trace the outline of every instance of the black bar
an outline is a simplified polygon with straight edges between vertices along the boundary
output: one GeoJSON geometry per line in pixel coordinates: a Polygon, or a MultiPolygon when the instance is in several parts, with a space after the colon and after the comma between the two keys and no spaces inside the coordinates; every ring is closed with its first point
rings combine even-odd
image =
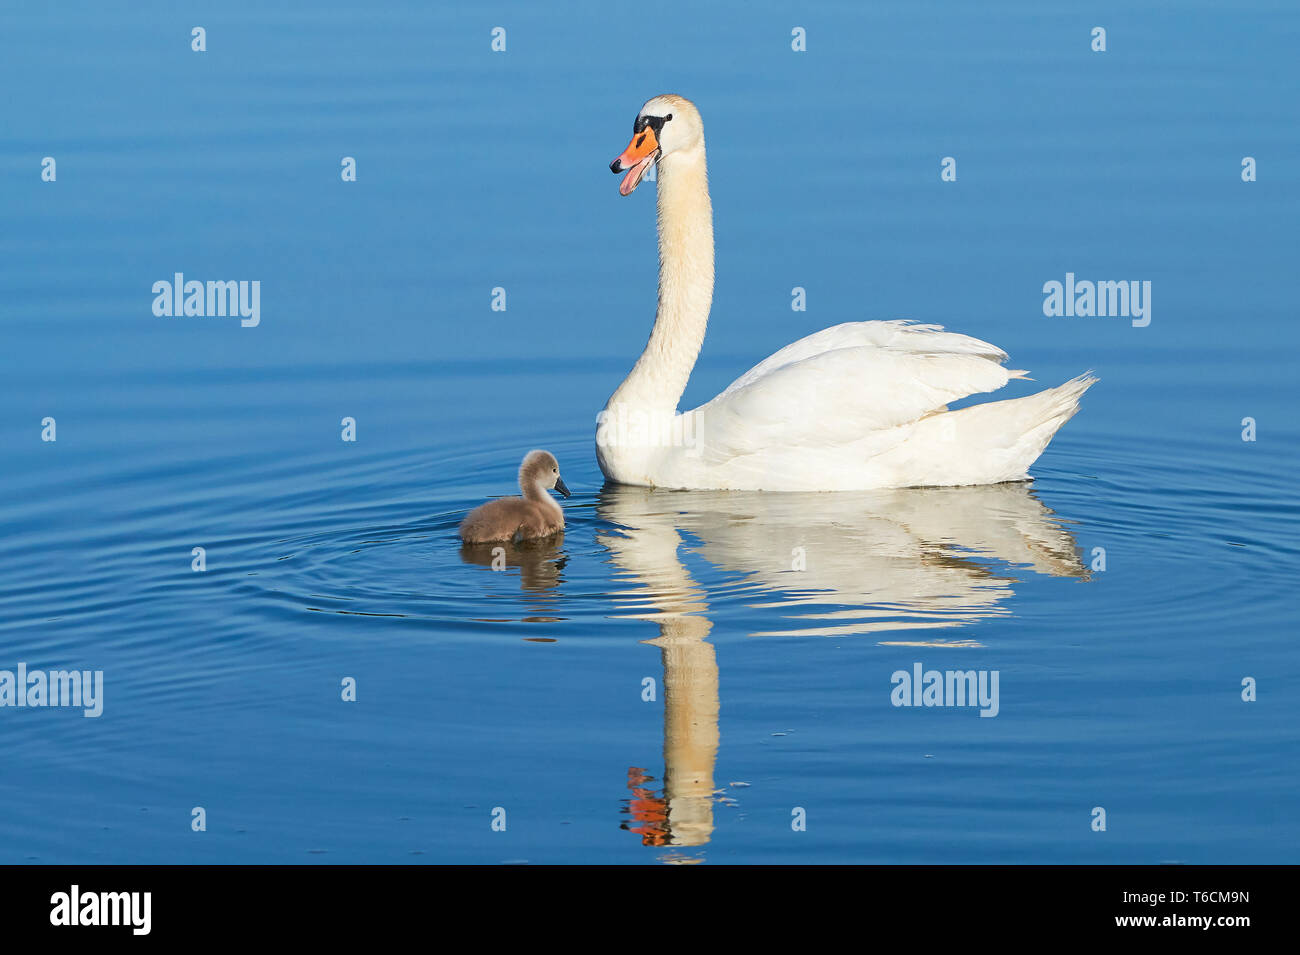
{"type": "Polygon", "coordinates": [[[473,924],[495,933],[512,928],[542,932],[567,922],[564,938],[574,938],[610,920],[646,930],[665,920],[723,920],[731,926],[722,934],[737,940],[778,920],[823,938],[825,930],[842,924],[864,941],[904,928],[920,944],[948,938],[976,941],[1107,936],[1180,940],[1200,935],[1229,945],[1258,929],[1282,931],[1291,919],[1281,911],[1296,873],[1289,867],[1185,866],[984,866],[842,866],[783,873],[780,867],[729,867],[723,878],[710,877],[707,867],[636,867],[595,877],[583,867],[555,867],[540,878],[518,866],[508,873],[483,868],[296,866],[92,866],[8,867],[0,869],[0,918],[7,942],[25,938],[86,942],[151,938],[167,941],[249,941],[281,936],[336,945],[350,938],[373,941],[377,925],[386,935],[473,924]],[[100,893],[150,893],[148,934],[143,933],[143,906],[127,909],[120,896],[110,897],[107,911],[119,906],[121,925],[52,925],[61,893],[69,899],[74,885],[87,918],[100,910],[100,893]],[[690,896],[664,895],[662,891],[697,889],[690,896]]]}

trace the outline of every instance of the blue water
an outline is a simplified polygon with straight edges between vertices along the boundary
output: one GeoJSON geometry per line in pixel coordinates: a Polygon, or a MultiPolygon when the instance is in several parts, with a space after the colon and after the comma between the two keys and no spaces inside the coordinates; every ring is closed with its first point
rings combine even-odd
{"type": "Polygon", "coordinates": [[[1037,2],[828,4],[569,4],[563,17],[540,5],[167,3],[9,4],[0,15],[2,413],[0,417],[0,668],[103,670],[104,711],[0,707],[0,862],[1296,862],[1299,662],[1292,595],[1297,572],[1295,222],[1300,221],[1299,16],[1290,2],[1050,5],[1037,2]],[[837,321],[914,318],[994,341],[1043,388],[1093,367],[1101,379],[1022,485],[846,495],[731,494],[603,488],[592,447],[595,415],[644,345],[655,304],[654,184],[623,200],[608,169],[644,99],[669,90],[694,98],[706,119],[719,267],[713,321],[683,406],[698,405],[778,346],[837,321]],[[519,457],[532,446],[554,451],[572,491],[563,541],[511,549],[504,572],[454,536],[466,509],[511,489],[519,457]],[[152,284],[174,275],[261,281],[261,321],[154,316],[152,284]],[[1152,320],[1044,317],[1042,287],[1065,276],[1152,281],[1152,320]],[[999,671],[1000,711],[892,706],[891,673],[928,668],[999,671]],[[957,159],[957,182],[939,180],[942,157],[957,159]],[[1258,182],[1241,181],[1242,157],[1257,159],[1258,182]],[[1107,52],[1089,49],[1095,25],[1107,28],[1107,52]],[[342,157],[356,158],[357,182],[341,181],[342,157]],[[807,29],[807,52],[790,50],[793,27],[807,29]],[[793,287],[807,289],[807,312],[791,311],[793,287]],[[490,51],[494,26],[506,27],[506,52],[490,51]]]}

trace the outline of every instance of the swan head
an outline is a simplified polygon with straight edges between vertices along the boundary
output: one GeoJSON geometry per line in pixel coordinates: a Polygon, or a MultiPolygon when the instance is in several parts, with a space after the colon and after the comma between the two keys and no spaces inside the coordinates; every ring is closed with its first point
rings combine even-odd
{"type": "Polygon", "coordinates": [[[703,148],[703,129],[700,114],[692,102],[678,95],[666,94],[652,98],[643,105],[634,122],[633,137],[626,150],[609,165],[613,173],[626,173],[620,185],[620,195],[627,196],[634,191],[649,168],[670,154],[703,148]]]}
{"type": "Polygon", "coordinates": [[[519,480],[520,487],[525,490],[532,485],[547,490],[554,490],[566,499],[571,493],[561,478],[557,460],[550,452],[543,450],[532,450],[524,457],[520,467],[519,480]]]}

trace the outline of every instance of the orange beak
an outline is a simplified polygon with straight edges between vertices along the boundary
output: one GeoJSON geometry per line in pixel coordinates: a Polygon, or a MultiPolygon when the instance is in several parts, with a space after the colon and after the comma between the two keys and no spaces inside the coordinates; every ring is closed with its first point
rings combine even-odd
{"type": "Polygon", "coordinates": [[[627,174],[621,182],[619,189],[621,195],[626,196],[632,193],[657,157],[659,147],[654,129],[647,125],[644,130],[635,135],[623,153],[610,164],[611,171],[617,174],[626,170],[627,174]]]}

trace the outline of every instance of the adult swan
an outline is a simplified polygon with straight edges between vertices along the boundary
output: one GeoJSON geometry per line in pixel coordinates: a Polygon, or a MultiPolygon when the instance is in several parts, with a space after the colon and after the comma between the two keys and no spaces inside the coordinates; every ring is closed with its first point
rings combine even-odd
{"type": "Polygon", "coordinates": [[[1089,374],[1027,397],[984,403],[949,412],[946,403],[999,388],[1026,373],[1001,367],[1007,355],[993,345],[934,326],[894,321],[851,322],[827,328],[785,347],[750,370],[708,403],[679,415],[676,410],[706,333],[714,280],[714,247],[702,120],[694,104],[680,96],[664,95],[647,101],[636,118],[631,143],[610,168],[624,174],[619,192],[630,196],[651,166],[658,164],[659,295],[657,316],[645,350],[597,419],[597,456],[606,479],[623,484],[669,488],[807,491],[988,484],[1022,479],[1059,427],[1078,411],[1078,399],[1097,380],[1089,374]]]}

